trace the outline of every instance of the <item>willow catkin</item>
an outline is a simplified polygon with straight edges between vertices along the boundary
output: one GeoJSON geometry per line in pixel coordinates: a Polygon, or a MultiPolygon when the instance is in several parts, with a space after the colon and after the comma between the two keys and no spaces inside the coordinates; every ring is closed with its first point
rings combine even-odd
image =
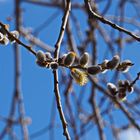
{"type": "Polygon", "coordinates": [[[123,60],[125,61],[121,62],[117,68],[117,70],[123,72],[124,73],[128,72],[132,65],[133,67],[134,63],[133,63],[129,60],[123,60]]]}
{"type": "Polygon", "coordinates": [[[86,72],[75,68],[72,68],[71,71],[71,75],[76,82],[78,84],[82,86],[86,84],[88,82],[88,78],[86,72]]]}
{"type": "Polygon", "coordinates": [[[70,52],[65,56],[64,63],[65,66],[70,66],[74,63],[76,54],[73,52],[70,52]]]}
{"type": "Polygon", "coordinates": [[[84,67],[85,66],[88,64],[89,60],[89,54],[86,52],[80,57],[79,64],[84,67]]]}
{"type": "Polygon", "coordinates": [[[102,70],[101,66],[97,65],[93,65],[93,66],[87,68],[88,75],[89,74],[95,75],[101,72],[102,70]]]}
{"type": "Polygon", "coordinates": [[[120,57],[117,55],[115,55],[112,59],[112,60],[107,63],[107,68],[112,70],[113,69],[117,68],[119,64],[120,60],[120,57]]]}
{"type": "Polygon", "coordinates": [[[107,83],[107,87],[111,95],[115,96],[117,94],[117,90],[118,90],[116,86],[117,85],[115,85],[112,83],[107,83]]]}
{"type": "Polygon", "coordinates": [[[37,51],[36,55],[37,61],[44,62],[42,61],[46,61],[46,56],[44,52],[40,50],[38,51],[37,51]]]}

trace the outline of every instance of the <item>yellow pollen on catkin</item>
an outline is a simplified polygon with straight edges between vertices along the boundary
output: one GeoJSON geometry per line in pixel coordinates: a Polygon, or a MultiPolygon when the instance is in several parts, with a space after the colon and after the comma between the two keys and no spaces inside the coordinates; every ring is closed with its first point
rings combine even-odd
{"type": "Polygon", "coordinates": [[[86,72],[83,71],[75,68],[72,68],[71,71],[71,75],[76,82],[78,84],[82,86],[86,84],[88,82],[88,78],[86,72]]]}

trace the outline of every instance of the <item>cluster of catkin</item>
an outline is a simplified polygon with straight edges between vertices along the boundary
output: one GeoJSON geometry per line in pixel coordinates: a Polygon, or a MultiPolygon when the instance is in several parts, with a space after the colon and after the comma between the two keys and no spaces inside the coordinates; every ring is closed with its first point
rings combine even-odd
{"type": "Polygon", "coordinates": [[[0,27],[0,44],[5,46],[9,44],[9,41],[11,43],[15,43],[16,42],[14,38],[13,39],[13,35],[16,39],[17,38],[19,37],[19,32],[15,30],[13,31],[9,31],[9,25],[7,24],[3,25],[6,27],[2,28],[4,27],[0,27]],[[8,35],[6,31],[6,30],[10,32],[11,35],[8,35]]]}
{"type": "Polygon", "coordinates": [[[65,54],[57,60],[53,60],[53,59],[50,53],[48,52],[44,52],[39,50],[36,55],[36,62],[39,66],[44,67],[55,69],[57,69],[59,65],[60,66],[61,66],[69,68],[71,72],[71,75],[76,82],[80,85],[85,85],[88,81],[88,75],[96,75],[100,73],[104,73],[108,71],[109,70],[114,70],[114,69],[118,71],[125,72],[123,73],[128,72],[128,71],[132,65],[135,65],[129,60],[125,60],[121,62],[120,59],[121,58],[117,55],[116,55],[110,60],[105,59],[102,63],[95,65],[93,65],[89,66],[89,55],[87,52],[83,53],[81,57],[78,59],[78,63],[76,65],[75,62],[76,55],[73,51],[72,53],[71,51],[66,54],[65,54]]]}
{"type": "Polygon", "coordinates": [[[132,93],[134,89],[133,88],[132,84],[127,80],[121,81],[123,80],[119,80],[118,83],[117,87],[116,85],[112,83],[108,83],[107,86],[109,91],[111,95],[120,101],[122,101],[126,100],[126,98],[128,94],[126,93],[132,93]]]}
{"type": "MultiPolygon", "coordinates": [[[[114,56],[111,60],[105,59],[102,63],[94,65],[89,65],[89,53],[85,52],[82,54],[80,58],[77,58],[76,55],[76,53],[71,51],[65,54],[57,60],[53,58],[50,52],[44,52],[40,50],[36,52],[36,63],[41,67],[49,68],[53,69],[53,70],[58,68],[60,66],[65,67],[70,69],[70,71],[71,75],[76,82],[77,83],[82,86],[83,85],[85,85],[88,81],[88,75],[96,75],[100,73],[104,73],[108,71],[109,70],[116,70],[125,73],[129,71],[130,67],[134,65],[130,60],[128,60],[120,61],[120,57],[117,55],[114,56]],[[75,61],[76,58],[79,60],[75,62],[75,61]]],[[[107,86],[110,94],[114,97],[120,100],[124,100],[126,97],[128,91],[129,93],[133,92],[133,87],[128,80],[122,81],[121,80],[118,82],[118,86],[117,86],[112,83],[108,83],[107,86]]],[[[5,45],[6,45],[10,42],[13,43],[17,41],[14,39],[18,39],[19,35],[19,32],[15,30],[13,31],[9,31],[9,25],[5,23],[4,27],[0,27],[0,44],[5,45]],[[6,33],[9,32],[9,34],[6,33]]]]}

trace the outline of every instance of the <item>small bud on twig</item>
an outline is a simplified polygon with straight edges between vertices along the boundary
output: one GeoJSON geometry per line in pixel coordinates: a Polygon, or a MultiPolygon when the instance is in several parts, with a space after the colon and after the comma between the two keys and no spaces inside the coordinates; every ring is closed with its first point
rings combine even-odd
{"type": "Polygon", "coordinates": [[[74,63],[76,54],[73,52],[69,52],[66,56],[64,60],[64,65],[69,66],[70,66],[74,63]]]}
{"type": "Polygon", "coordinates": [[[109,91],[111,95],[115,96],[117,93],[117,87],[112,83],[107,83],[107,86],[109,91]]]}
{"type": "Polygon", "coordinates": [[[4,24],[4,28],[2,27],[0,28],[0,32],[4,35],[8,34],[7,33],[5,30],[5,29],[9,31],[9,24],[4,24]]]}
{"type": "Polygon", "coordinates": [[[36,64],[41,67],[48,67],[48,63],[46,61],[42,61],[36,60],[36,64]]]}
{"type": "Polygon", "coordinates": [[[51,60],[52,58],[51,53],[49,52],[45,52],[45,55],[47,60],[51,60]]]}
{"type": "Polygon", "coordinates": [[[79,64],[84,67],[85,66],[88,64],[89,59],[89,55],[86,51],[81,57],[79,61],[79,64]]]}
{"type": "Polygon", "coordinates": [[[120,57],[117,55],[115,55],[112,59],[112,60],[107,63],[107,68],[112,70],[113,69],[117,68],[119,64],[120,60],[120,57]]]}
{"type": "Polygon", "coordinates": [[[90,74],[95,75],[101,72],[102,70],[101,66],[97,65],[93,65],[93,66],[87,68],[87,72],[90,74]]]}
{"type": "Polygon", "coordinates": [[[124,92],[119,92],[117,98],[118,100],[122,102],[126,100],[126,93],[124,92]]]}
{"type": "Polygon", "coordinates": [[[4,36],[1,32],[0,34],[0,41],[2,41],[4,37],[4,36]]]}
{"type": "Polygon", "coordinates": [[[102,73],[106,73],[108,71],[107,67],[107,63],[110,61],[106,59],[100,64],[98,65],[100,65],[102,69],[102,73]]]}
{"type": "MultiPolygon", "coordinates": [[[[15,30],[16,31],[11,31],[10,33],[16,38],[18,39],[19,37],[19,32],[15,30]]],[[[8,40],[9,39],[11,43],[15,43],[16,42],[14,38],[12,36],[8,36],[8,40]]]]}
{"type": "Polygon", "coordinates": [[[44,52],[40,50],[36,53],[36,57],[38,61],[43,62],[41,61],[46,61],[46,57],[44,52]]]}
{"type": "Polygon", "coordinates": [[[117,68],[118,71],[122,71],[124,73],[128,72],[131,67],[131,66],[135,65],[129,60],[125,60],[119,64],[117,68]]]}
{"type": "Polygon", "coordinates": [[[1,39],[0,44],[4,45],[8,45],[9,41],[9,40],[4,34],[2,41],[1,39]]]}

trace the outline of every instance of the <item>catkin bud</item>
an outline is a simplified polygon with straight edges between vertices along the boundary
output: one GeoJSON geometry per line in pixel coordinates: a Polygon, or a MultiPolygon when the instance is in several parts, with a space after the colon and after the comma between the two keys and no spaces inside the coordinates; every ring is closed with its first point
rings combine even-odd
{"type": "Polygon", "coordinates": [[[49,65],[46,61],[42,61],[36,60],[36,64],[41,67],[48,67],[49,65]]]}
{"type": "Polygon", "coordinates": [[[133,93],[134,89],[132,86],[129,86],[127,90],[128,90],[129,93],[133,93]]]}
{"type": "Polygon", "coordinates": [[[124,81],[120,80],[118,82],[118,87],[124,87],[124,81]]]}
{"type": "Polygon", "coordinates": [[[46,59],[51,60],[52,58],[51,53],[49,52],[45,52],[46,59]]]}
{"type": "Polygon", "coordinates": [[[120,57],[117,55],[115,55],[112,59],[112,60],[107,63],[107,68],[112,70],[113,69],[117,68],[119,64],[120,60],[120,57]]]}
{"type": "Polygon", "coordinates": [[[4,28],[2,27],[0,28],[0,32],[4,35],[8,34],[7,33],[5,30],[5,29],[9,31],[9,25],[8,24],[4,24],[4,28]]]}
{"type": "Polygon", "coordinates": [[[102,70],[101,66],[97,65],[93,65],[93,66],[87,68],[87,72],[90,74],[95,75],[101,72],[102,70]]]}
{"type": "Polygon", "coordinates": [[[69,52],[66,56],[64,60],[64,65],[69,66],[70,66],[74,63],[76,54],[73,52],[69,52]]]}
{"type": "Polygon", "coordinates": [[[4,34],[2,41],[1,39],[0,44],[4,45],[8,45],[9,41],[9,40],[4,34]]]}
{"type": "MultiPolygon", "coordinates": [[[[10,32],[15,38],[19,38],[19,32],[15,30],[16,31],[12,31],[10,32]]],[[[11,43],[15,43],[16,42],[14,38],[10,36],[8,36],[8,40],[9,39],[11,43]]]]}
{"type": "Polygon", "coordinates": [[[37,60],[41,62],[46,61],[46,57],[44,52],[40,50],[36,53],[36,56],[37,60]]]}
{"type": "Polygon", "coordinates": [[[117,90],[121,93],[125,93],[127,90],[125,86],[123,87],[119,87],[119,90],[117,90]]]}
{"type": "Polygon", "coordinates": [[[130,85],[130,82],[127,80],[126,81],[125,79],[124,84],[127,89],[130,85]]]}
{"type": "Polygon", "coordinates": [[[125,80],[124,83],[127,91],[131,93],[134,91],[134,88],[133,88],[128,80],[125,80]]]}
{"type": "Polygon", "coordinates": [[[86,66],[88,63],[89,59],[89,55],[86,51],[80,58],[79,63],[81,66],[86,66]]]}
{"type": "Polygon", "coordinates": [[[109,91],[111,95],[115,96],[117,93],[117,89],[116,85],[115,85],[112,83],[107,83],[107,86],[109,91]]]}
{"type": "Polygon", "coordinates": [[[117,68],[118,71],[122,71],[124,73],[128,72],[132,65],[133,67],[134,63],[133,63],[129,60],[123,60],[125,61],[121,62],[117,68]]]}
{"type": "Polygon", "coordinates": [[[118,100],[123,102],[124,101],[126,100],[126,93],[124,92],[119,92],[117,96],[117,98],[118,100]]]}
{"type": "Polygon", "coordinates": [[[110,61],[106,59],[100,64],[98,65],[100,65],[102,69],[102,73],[106,73],[108,71],[107,67],[107,63],[110,61]]]}
{"type": "Polygon", "coordinates": [[[60,64],[64,64],[64,61],[67,55],[68,54],[63,54],[63,56],[58,59],[58,63],[60,64]]]}
{"type": "Polygon", "coordinates": [[[51,62],[50,67],[51,65],[51,68],[55,70],[56,69],[58,68],[58,63],[56,62],[51,62]]]}
{"type": "Polygon", "coordinates": [[[1,32],[0,34],[0,41],[2,41],[4,37],[4,36],[1,32]]]}

